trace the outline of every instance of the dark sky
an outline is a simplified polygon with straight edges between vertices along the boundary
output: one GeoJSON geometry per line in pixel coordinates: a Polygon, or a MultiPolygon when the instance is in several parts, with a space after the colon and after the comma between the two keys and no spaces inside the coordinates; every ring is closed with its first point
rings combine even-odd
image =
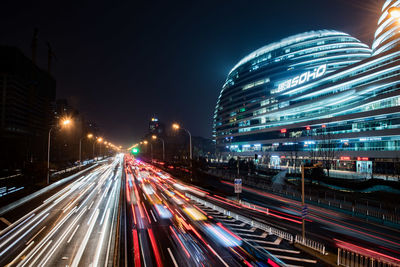
{"type": "Polygon", "coordinates": [[[40,66],[46,68],[46,41],[50,41],[58,58],[54,72],[57,83],[57,98],[66,98],[89,119],[96,121],[103,130],[106,137],[117,144],[129,145],[136,141],[146,132],[149,119],[154,113],[168,125],[173,121],[179,121],[196,136],[211,137],[214,107],[221,87],[230,69],[243,57],[257,48],[290,35],[310,30],[333,29],[346,32],[371,45],[380,9],[384,1],[372,0],[283,0],[238,1],[234,0],[170,1],[84,1],[14,1],[7,3],[2,2],[0,24],[0,44],[17,45],[29,56],[33,27],[39,27],[40,47],[40,66]]]}

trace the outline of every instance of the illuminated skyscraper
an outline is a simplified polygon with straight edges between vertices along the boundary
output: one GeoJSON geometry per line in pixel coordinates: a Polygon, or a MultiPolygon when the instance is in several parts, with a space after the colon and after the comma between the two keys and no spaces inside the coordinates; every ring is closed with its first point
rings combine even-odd
{"type": "Polygon", "coordinates": [[[376,172],[383,173],[393,162],[394,158],[400,157],[400,71],[399,58],[400,24],[393,18],[389,16],[388,9],[395,5],[399,7],[400,1],[385,1],[372,48],[343,32],[325,30],[309,32],[289,37],[256,50],[238,62],[230,72],[218,98],[214,116],[214,136],[218,150],[227,155],[234,151],[236,155],[252,157],[256,153],[274,165],[291,165],[294,153],[299,160],[311,159],[332,162],[335,168],[363,172],[376,172]]]}

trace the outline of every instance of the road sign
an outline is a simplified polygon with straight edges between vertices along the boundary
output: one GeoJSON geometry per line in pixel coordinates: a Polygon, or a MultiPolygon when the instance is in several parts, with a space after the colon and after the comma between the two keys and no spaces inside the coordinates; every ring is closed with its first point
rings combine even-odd
{"type": "Polygon", "coordinates": [[[302,209],[302,213],[301,211],[302,214],[302,218],[305,218],[306,217],[308,213],[308,209],[307,205],[304,205],[302,209]]]}
{"type": "Polygon", "coordinates": [[[234,192],[237,193],[241,193],[242,191],[242,179],[235,179],[234,182],[234,192]]]}

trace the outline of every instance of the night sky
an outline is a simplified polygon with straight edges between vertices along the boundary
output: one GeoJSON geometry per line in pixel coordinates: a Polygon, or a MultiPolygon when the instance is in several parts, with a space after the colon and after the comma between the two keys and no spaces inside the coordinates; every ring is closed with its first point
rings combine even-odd
{"type": "Polygon", "coordinates": [[[46,69],[47,55],[46,40],[51,42],[58,60],[55,64],[54,75],[57,81],[57,98],[65,98],[87,118],[98,123],[107,138],[117,144],[128,145],[137,141],[147,130],[149,120],[154,113],[168,125],[174,121],[180,122],[196,136],[211,137],[213,112],[219,92],[230,69],[243,57],[262,46],[290,35],[310,30],[333,29],[349,33],[367,44],[371,45],[383,0],[309,0],[286,1],[278,0],[242,1],[224,0],[196,1],[84,1],[13,1],[9,3],[2,2],[0,24],[0,44],[19,46],[30,58],[30,44],[34,27],[39,27],[39,66],[46,69]]]}

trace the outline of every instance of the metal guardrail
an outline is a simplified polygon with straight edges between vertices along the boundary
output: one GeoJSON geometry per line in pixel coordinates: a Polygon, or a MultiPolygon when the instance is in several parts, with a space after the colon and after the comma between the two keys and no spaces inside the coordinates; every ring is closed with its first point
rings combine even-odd
{"type": "Polygon", "coordinates": [[[394,262],[383,259],[376,259],[372,257],[364,255],[359,254],[349,250],[341,248],[338,248],[337,261],[337,265],[340,266],[352,267],[353,266],[363,266],[368,267],[381,266],[392,267],[396,266],[400,266],[400,264],[398,264],[394,262]]]}
{"type": "Polygon", "coordinates": [[[324,255],[326,255],[325,247],[326,246],[318,242],[305,238],[303,240],[303,237],[298,235],[296,235],[295,239],[295,243],[297,243],[312,249],[317,251],[324,255]]]}
{"type": "MultiPolygon", "coordinates": [[[[363,206],[353,205],[347,202],[343,202],[336,200],[323,199],[314,196],[306,195],[306,200],[321,205],[332,207],[346,211],[359,216],[364,216],[379,219],[388,222],[396,224],[400,224],[400,216],[395,214],[375,209],[362,207],[363,206]]],[[[267,190],[270,192],[295,199],[301,199],[301,194],[293,191],[288,191],[271,187],[266,184],[262,182],[248,181],[242,178],[243,184],[265,190],[267,190]]],[[[228,177],[222,177],[226,180],[233,181],[236,177],[228,177]]]]}
{"type": "Polygon", "coordinates": [[[272,235],[275,235],[284,239],[292,243],[293,243],[293,235],[291,234],[270,226],[251,219],[233,212],[227,210],[220,207],[216,205],[199,198],[196,197],[190,194],[186,193],[185,195],[191,199],[195,201],[222,213],[238,220],[265,231],[272,235]]]}

